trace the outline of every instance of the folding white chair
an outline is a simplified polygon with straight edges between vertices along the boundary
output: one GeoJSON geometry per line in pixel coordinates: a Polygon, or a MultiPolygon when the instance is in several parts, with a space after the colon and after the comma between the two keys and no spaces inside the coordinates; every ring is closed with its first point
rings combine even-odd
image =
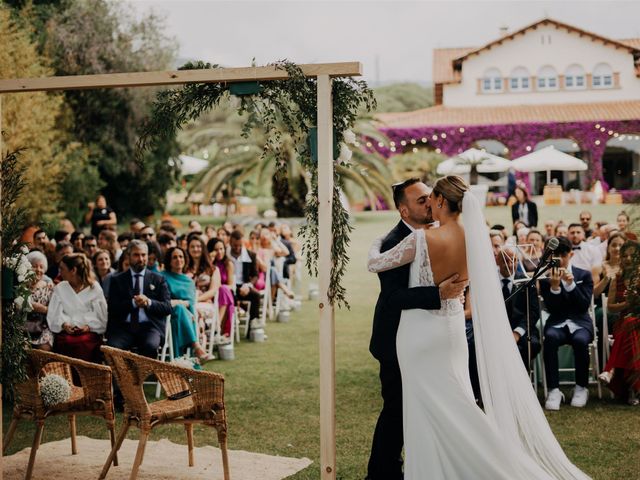
{"type": "MultiPolygon", "coordinates": [[[[588,311],[591,318],[594,335],[592,342],[589,345],[590,362],[589,373],[589,385],[597,384],[598,398],[602,399],[602,388],[597,376],[600,374],[600,368],[598,350],[598,333],[596,329],[595,312],[595,305],[592,297],[590,306],[588,311]]],[[[541,355],[543,371],[542,375],[544,396],[546,399],[548,392],[546,374],[544,370],[544,325],[549,316],[548,312],[541,309],[541,330],[542,348],[541,355]]],[[[559,374],[566,373],[575,373],[575,366],[571,367],[559,368],[559,374]]],[[[560,385],[573,385],[575,382],[560,379],[560,385]]],[[[563,345],[559,349],[569,349],[571,345],[563,345]]]]}
{"type": "MultiPolygon", "coordinates": [[[[157,359],[164,362],[169,362],[173,361],[175,357],[174,352],[172,338],[171,319],[170,315],[165,318],[166,320],[164,342],[159,348],[158,352],[157,359]]],[[[161,393],[161,386],[159,380],[144,382],[146,384],[156,385],[156,389],[155,398],[159,398],[161,393]]]]}
{"type": "Polygon", "coordinates": [[[260,322],[262,326],[266,326],[267,316],[268,314],[269,320],[273,320],[273,307],[271,299],[271,266],[269,266],[265,275],[265,287],[262,291],[263,298],[262,299],[260,317],[260,322]]]}

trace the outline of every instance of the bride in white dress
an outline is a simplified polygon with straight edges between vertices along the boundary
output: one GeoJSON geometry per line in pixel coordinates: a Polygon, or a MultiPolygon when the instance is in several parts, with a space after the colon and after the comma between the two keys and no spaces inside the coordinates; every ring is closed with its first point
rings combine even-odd
{"type": "Polygon", "coordinates": [[[380,239],[374,243],[369,255],[369,270],[375,272],[388,270],[411,262],[410,287],[435,285],[455,273],[469,279],[475,341],[484,412],[475,403],[468,372],[468,357],[463,306],[459,300],[443,300],[441,310],[406,310],[402,312],[396,343],[402,379],[405,454],[404,480],[500,480],[586,479],[590,478],[569,461],[552,433],[537,399],[511,333],[482,209],[460,176],[448,176],[437,181],[429,200],[433,218],[441,224],[438,229],[417,230],[392,249],[380,254],[380,239]],[[464,229],[459,221],[459,214],[463,210],[464,229]]]}

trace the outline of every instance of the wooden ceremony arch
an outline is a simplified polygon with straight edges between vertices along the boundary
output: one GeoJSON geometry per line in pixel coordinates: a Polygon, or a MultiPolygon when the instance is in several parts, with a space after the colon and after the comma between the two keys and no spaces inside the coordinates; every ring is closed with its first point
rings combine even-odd
{"type": "MultiPolygon", "coordinates": [[[[327,300],[330,281],[332,236],[333,148],[332,99],[331,78],[362,76],[362,64],[358,62],[344,62],[342,63],[312,64],[299,65],[305,76],[317,78],[318,180],[319,205],[318,210],[319,252],[318,264],[320,329],[319,334],[320,384],[320,463],[322,480],[336,480],[335,375],[335,327],[334,306],[327,300]]],[[[171,85],[194,83],[208,83],[281,80],[288,78],[286,71],[267,66],[263,67],[226,68],[215,69],[125,73],[0,80],[0,133],[2,129],[2,93],[9,93],[127,87],[137,87],[171,85]]],[[[2,145],[2,139],[0,134],[0,153],[2,145]]],[[[3,438],[0,424],[0,440],[3,438]]],[[[0,314],[0,328],[3,321],[0,314]]]]}

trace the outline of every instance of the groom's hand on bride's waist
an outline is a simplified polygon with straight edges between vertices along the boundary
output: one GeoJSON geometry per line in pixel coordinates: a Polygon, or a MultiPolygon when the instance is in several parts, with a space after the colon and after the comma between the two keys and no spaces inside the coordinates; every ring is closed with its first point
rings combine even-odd
{"type": "Polygon", "coordinates": [[[466,287],[468,282],[465,280],[459,280],[459,274],[455,274],[448,278],[439,284],[440,298],[444,300],[450,299],[454,299],[463,297],[464,293],[466,287]]]}

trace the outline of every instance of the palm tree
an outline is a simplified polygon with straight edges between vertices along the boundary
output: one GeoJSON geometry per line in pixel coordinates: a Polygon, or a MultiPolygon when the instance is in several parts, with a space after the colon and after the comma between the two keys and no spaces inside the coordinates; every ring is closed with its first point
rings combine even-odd
{"type": "MultiPolygon", "coordinates": [[[[203,117],[190,128],[185,128],[185,133],[180,139],[183,144],[189,144],[189,150],[206,150],[211,166],[196,176],[190,191],[203,193],[206,202],[225,187],[228,192],[236,186],[249,181],[261,186],[271,179],[274,204],[279,216],[303,216],[306,194],[310,187],[307,174],[299,163],[294,143],[290,136],[283,134],[282,145],[287,159],[286,169],[277,171],[274,154],[261,155],[266,141],[264,133],[255,130],[249,139],[240,136],[242,121],[241,116],[237,122],[227,122],[223,113],[213,113],[203,117]]],[[[357,190],[362,192],[375,209],[379,199],[383,199],[388,205],[392,204],[389,184],[392,177],[385,158],[372,149],[363,149],[361,145],[353,149],[353,155],[349,165],[337,164],[336,171],[345,181],[345,195],[352,201],[357,190]]],[[[366,137],[376,141],[386,141],[385,137],[369,121],[360,121],[354,129],[357,135],[366,137]]]]}

